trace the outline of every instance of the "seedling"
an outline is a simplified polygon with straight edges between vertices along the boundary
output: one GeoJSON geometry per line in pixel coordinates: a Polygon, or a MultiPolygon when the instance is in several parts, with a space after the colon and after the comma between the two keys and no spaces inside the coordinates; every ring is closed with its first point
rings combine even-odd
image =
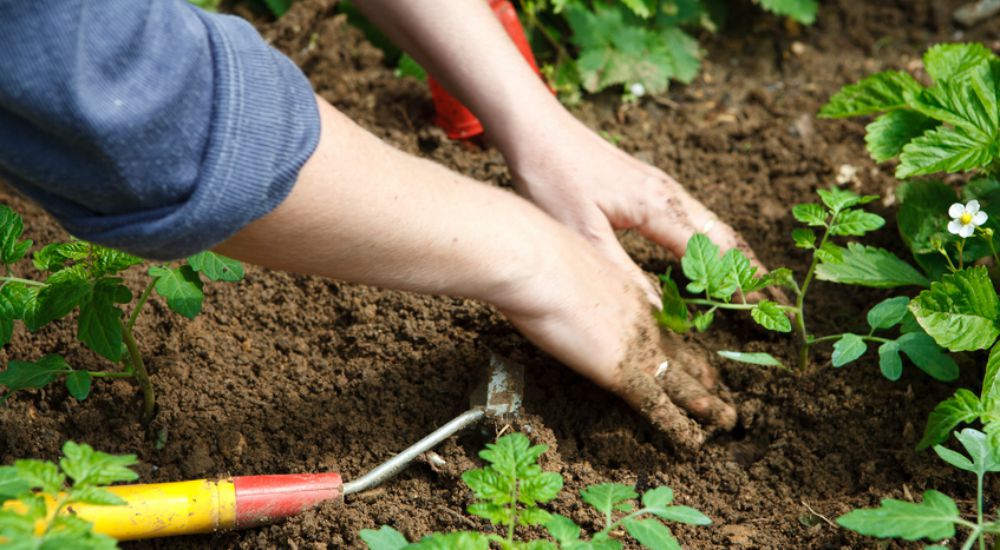
{"type": "Polygon", "coordinates": [[[934,450],[942,460],[957,468],[974,473],[977,479],[976,515],[975,521],[963,519],[955,500],[935,490],[928,490],[923,493],[922,502],[917,503],[885,498],[878,509],[854,510],[838,518],[837,523],[843,527],[864,535],[886,538],[897,538],[910,541],[925,539],[940,544],[926,548],[942,550],[946,548],[942,541],[956,537],[956,526],[971,530],[960,550],[969,550],[978,542],[979,550],[986,550],[985,534],[1000,534],[1000,518],[989,521],[984,520],[984,479],[986,473],[1000,472],[1000,454],[987,435],[970,427],[954,434],[965,450],[969,457],[941,445],[935,445],[934,450]]]}
{"type": "Polygon", "coordinates": [[[0,503],[5,503],[0,509],[0,545],[5,548],[107,550],[117,548],[117,542],[110,537],[94,532],[92,524],[77,517],[72,512],[73,506],[82,504],[112,506],[126,504],[120,497],[101,487],[112,483],[135,480],[138,476],[129,467],[137,463],[135,455],[116,456],[93,450],[90,446],[67,441],[63,447],[63,456],[58,463],[31,459],[19,460],[12,466],[0,467],[0,503]]]}
{"type": "Polygon", "coordinates": [[[378,530],[362,530],[361,537],[371,550],[423,549],[488,550],[492,542],[505,550],[526,549],[541,550],[561,548],[565,550],[619,550],[623,544],[611,535],[623,528],[644,547],[656,550],[681,548],[669,528],[661,520],[698,525],[709,525],[711,520],[693,508],[673,504],[673,492],[667,487],[654,488],[640,496],[632,486],[614,483],[594,485],[581,490],[581,498],[603,516],[604,528],[585,541],[582,537],[582,529],[567,517],[545,511],[539,506],[555,499],[564,484],[561,476],[554,472],[543,471],[536,461],[548,448],[544,445],[532,445],[525,435],[516,433],[502,437],[479,454],[488,464],[485,468],[470,470],[461,477],[474,494],[477,501],[468,507],[469,513],[486,519],[503,534],[471,532],[435,533],[427,536],[417,543],[409,543],[403,535],[389,526],[383,526],[378,530]],[[517,527],[543,526],[555,543],[546,540],[520,541],[516,539],[517,527]]]}
{"type": "MultiPolygon", "coordinates": [[[[878,344],[880,369],[888,379],[898,379],[902,371],[901,352],[920,368],[938,380],[954,380],[958,373],[957,366],[908,315],[909,298],[903,297],[890,298],[871,308],[866,317],[869,330],[865,333],[844,333],[816,336],[808,329],[805,300],[814,279],[879,288],[928,285],[929,280],[913,267],[887,250],[851,242],[843,246],[834,243],[833,238],[849,236],[859,237],[882,227],[886,220],[860,208],[878,197],[861,195],[842,189],[818,190],[822,204],[798,204],[792,210],[793,217],[808,227],[793,230],[792,237],[796,247],[811,251],[812,259],[800,283],[790,269],[778,268],[761,277],[742,251],[733,249],[720,256],[718,247],[705,236],[698,234],[691,238],[681,262],[682,272],[691,281],[685,288],[690,293],[703,295],[697,298],[683,297],[669,273],[661,278],[663,285],[663,310],[656,316],[662,326],[680,332],[695,328],[700,331],[708,330],[718,310],[748,310],[753,320],[768,330],[787,333],[796,331],[800,343],[799,368],[806,368],[814,345],[833,343],[832,365],[839,368],[861,357],[870,343],[878,344]],[[750,300],[750,296],[768,287],[782,287],[791,291],[796,299],[789,305],[766,299],[750,300]],[[891,329],[901,324],[901,335],[892,339],[875,333],[891,329]]],[[[782,366],[781,362],[769,354],[722,351],[724,358],[766,366],[782,366]]]]}
{"type": "Polygon", "coordinates": [[[148,268],[149,280],[126,317],[124,306],[133,302],[133,294],[119,275],[125,270],[143,263],[142,259],[120,251],[78,240],[49,244],[33,253],[32,260],[35,268],[43,276],[33,279],[12,276],[12,267],[23,260],[34,243],[30,240],[22,240],[23,222],[20,216],[7,206],[0,204],[0,260],[6,276],[0,277],[0,346],[10,343],[16,320],[33,332],[78,310],[77,337],[85,346],[114,363],[122,363],[120,370],[94,371],[71,366],[59,355],[48,354],[34,361],[9,361],[6,370],[0,372],[0,384],[7,389],[0,397],[2,403],[18,390],[43,387],[57,379],[63,379],[71,396],[81,400],[89,396],[93,378],[127,378],[137,382],[143,393],[142,419],[148,422],[154,413],[155,393],[133,332],[137,319],[154,290],[165,299],[169,308],[190,319],[200,313],[204,296],[202,275],[213,281],[237,281],[243,278],[243,268],[239,262],[211,252],[198,253],[178,265],[154,265],[148,268]]]}

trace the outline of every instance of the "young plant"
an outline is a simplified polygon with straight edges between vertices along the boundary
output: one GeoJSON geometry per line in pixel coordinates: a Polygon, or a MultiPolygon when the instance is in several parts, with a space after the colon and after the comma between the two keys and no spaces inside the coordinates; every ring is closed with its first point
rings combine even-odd
{"type": "Polygon", "coordinates": [[[115,482],[135,480],[138,476],[129,467],[137,463],[135,455],[116,456],[93,450],[90,446],[67,441],[63,447],[63,455],[58,464],[39,460],[17,460],[13,466],[0,466],[0,546],[15,549],[53,549],[108,550],[117,548],[117,543],[113,538],[94,532],[92,524],[75,516],[72,511],[74,505],[80,504],[112,506],[126,504],[123,499],[101,487],[115,482]]]}
{"type": "Polygon", "coordinates": [[[389,526],[383,526],[378,530],[363,530],[360,535],[371,550],[419,549],[488,550],[492,543],[506,550],[555,550],[619,550],[623,544],[611,535],[623,528],[643,547],[655,550],[679,549],[680,545],[662,520],[698,525],[709,525],[711,520],[693,508],[672,504],[674,494],[667,486],[653,489],[640,496],[632,486],[612,483],[591,486],[581,491],[581,498],[604,517],[604,528],[585,541],[582,537],[582,529],[567,517],[545,511],[539,505],[553,500],[562,488],[563,480],[558,473],[542,471],[536,460],[548,449],[543,445],[531,445],[526,435],[515,433],[503,437],[480,452],[480,457],[489,463],[485,468],[467,471],[462,477],[478,500],[468,508],[469,513],[489,520],[502,534],[470,532],[436,533],[427,536],[417,543],[409,543],[403,535],[389,526]],[[555,543],[545,540],[521,541],[516,539],[516,527],[543,526],[555,543]]]}
{"type": "MultiPolygon", "coordinates": [[[[807,367],[813,345],[833,343],[832,363],[837,368],[862,357],[870,343],[879,344],[879,366],[886,378],[898,379],[902,371],[901,352],[928,374],[939,380],[953,380],[958,376],[957,366],[907,315],[909,300],[905,297],[890,298],[872,307],[867,316],[868,330],[865,334],[845,333],[817,336],[808,329],[805,300],[814,279],[879,288],[928,285],[928,279],[913,267],[887,250],[851,242],[846,247],[834,243],[834,237],[859,237],[884,225],[885,219],[860,207],[878,198],[834,188],[818,191],[822,204],[812,203],[795,205],[792,210],[794,218],[808,227],[793,230],[792,237],[796,247],[811,251],[812,257],[809,267],[799,281],[788,268],[776,269],[763,276],[757,276],[757,270],[740,250],[733,249],[720,256],[718,247],[702,234],[691,237],[681,264],[683,273],[690,281],[685,290],[702,297],[684,297],[667,273],[663,278],[663,311],[656,314],[661,326],[680,332],[695,328],[702,332],[711,325],[717,310],[748,310],[752,319],[768,330],[797,333],[800,344],[799,367],[807,367]],[[784,287],[794,294],[794,304],[784,304],[768,299],[751,300],[751,296],[771,286],[784,287]],[[901,324],[901,335],[895,338],[876,336],[875,332],[891,329],[901,324]],[[698,312],[691,317],[692,306],[698,312]]],[[[720,355],[733,360],[768,366],[782,366],[771,354],[722,351],[720,355]]]]}
{"type": "Polygon", "coordinates": [[[935,445],[934,450],[942,460],[957,468],[974,473],[977,480],[976,516],[974,521],[963,518],[954,500],[935,490],[925,490],[921,504],[893,499],[884,499],[879,508],[873,509],[854,510],[838,518],[837,523],[843,527],[864,535],[885,538],[895,538],[911,541],[925,539],[939,544],[927,548],[946,549],[942,541],[956,537],[956,527],[963,527],[971,531],[960,549],[969,550],[978,542],[979,550],[986,550],[985,534],[1000,534],[1000,519],[984,520],[984,474],[1000,471],[1000,451],[984,433],[968,428],[954,434],[966,451],[967,456],[940,445],[935,445]]]}
{"type": "Polygon", "coordinates": [[[133,330],[138,317],[154,290],[165,299],[169,308],[185,317],[193,318],[201,311],[203,299],[203,276],[213,281],[237,281],[243,278],[243,268],[239,262],[210,252],[197,253],[178,265],[154,265],[148,268],[149,280],[126,317],[124,307],[133,302],[133,294],[119,275],[124,271],[143,262],[140,258],[112,249],[79,240],[49,244],[33,253],[32,262],[41,276],[33,279],[12,276],[12,267],[24,260],[33,243],[29,240],[22,240],[23,222],[20,216],[7,206],[0,204],[0,262],[5,273],[0,279],[0,346],[10,343],[16,321],[20,321],[28,330],[34,332],[77,311],[77,337],[85,346],[113,363],[121,363],[121,369],[94,371],[70,366],[62,356],[50,354],[33,361],[9,361],[6,370],[0,372],[0,384],[7,389],[0,397],[1,403],[18,390],[43,387],[58,379],[63,379],[71,396],[81,400],[89,395],[93,378],[129,378],[139,386],[143,394],[142,420],[149,422],[154,412],[155,394],[133,330]]]}

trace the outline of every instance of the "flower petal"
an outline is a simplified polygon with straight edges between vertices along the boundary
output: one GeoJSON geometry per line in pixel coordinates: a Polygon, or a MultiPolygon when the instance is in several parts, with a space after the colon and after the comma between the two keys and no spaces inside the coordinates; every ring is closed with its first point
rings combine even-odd
{"type": "Polygon", "coordinates": [[[965,212],[965,208],[962,204],[958,203],[953,203],[949,208],[948,213],[949,217],[954,218],[958,218],[965,212]]]}
{"type": "Polygon", "coordinates": [[[979,211],[974,215],[972,219],[972,223],[976,226],[980,226],[984,224],[988,219],[988,215],[983,211],[979,211]]]}
{"type": "Polygon", "coordinates": [[[967,238],[973,235],[975,230],[975,226],[971,224],[963,225],[958,234],[963,238],[967,238]]]}
{"type": "Polygon", "coordinates": [[[948,223],[947,228],[950,233],[954,234],[959,235],[963,227],[963,226],[958,220],[953,220],[948,223]]]}
{"type": "Polygon", "coordinates": [[[965,206],[965,213],[973,215],[980,211],[980,203],[976,200],[972,200],[967,202],[965,206]]]}

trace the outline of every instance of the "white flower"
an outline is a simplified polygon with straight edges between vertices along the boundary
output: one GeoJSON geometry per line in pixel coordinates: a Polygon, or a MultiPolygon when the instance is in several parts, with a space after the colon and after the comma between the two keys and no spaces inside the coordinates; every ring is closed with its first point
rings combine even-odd
{"type": "Polygon", "coordinates": [[[971,200],[963,206],[961,203],[955,203],[950,206],[948,213],[952,219],[947,226],[949,232],[958,235],[963,238],[967,238],[973,235],[975,228],[982,225],[986,222],[988,217],[986,213],[981,211],[979,202],[976,200],[971,200]]]}
{"type": "Polygon", "coordinates": [[[645,88],[643,84],[638,82],[635,82],[629,86],[629,90],[631,94],[637,98],[644,96],[646,92],[645,88]]]}

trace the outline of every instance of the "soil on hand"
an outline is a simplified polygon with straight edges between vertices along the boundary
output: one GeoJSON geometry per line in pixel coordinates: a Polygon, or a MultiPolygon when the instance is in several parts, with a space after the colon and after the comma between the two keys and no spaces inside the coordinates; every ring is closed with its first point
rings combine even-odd
{"type": "MultiPolygon", "coordinates": [[[[438,449],[445,466],[418,462],[383,487],[276,525],[243,532],[125,544],[125,548],[294,548],[299,549],[360,548],[359,530],[389,523],[413,539],[434,530],[488,529],[484,522],[463,513],[472,496],[458,475],[477,464],[476,452],[500,430],[515,428],[550,446],[542,465],[565,476],[567,487],[551,508],[596,531],[602,520],[579,500],[578,491],[588,484],[613,481],[635,484],[642,490],[666,483],[681,502],[704,511],[716,522],[710,527],[674,529],[686,548],[876,548],[875,543],[838,529],[826,519],[886,497],[909,498],[930,487],[945,491],[970,508],[975,485],[930,454],[913,451],[929,410],[956,387],[934,382],[910,365],[899,382],[888,382],[879,373],[873,353],[841,370],[830,367],[829,349],[821,348],[809,370],[789,373],[726,362],[713,354],[718,349],[769,351],[793,364],[792,339],[767,333],[742,316],[723,314],[710,332],[686,337],[715,360],[740,415],[734,432],[712,437],[698,455],[678,456],[642,418],[621,401],[570,372],[526,343],[489,307],[464,300],[422,296],[250,268],[243,284],[208,284],[204,315],[193,321],[179,318],[155,298],[136,329],[158,392],[159,412],[148,433],[137,421],[139,395],[129,382],[98,383],[86,402],[71,400],[61,386],[20,394],[0,409],[0,463],[27,456],[53,458],[68,437],[114,453],[138,452],[143,482],[235,475],[337,471],[352,480],[462,411],[492,349],[529,366],[524,414],[513,426],[488,426],[450,439],[438,449]]],[[[858,169],[847,186],[885,197],[875,208],[892,220],[894,180],[889,167],[874,165],[863,148],[863,122],[816,120],[816,109],[840,86],[881,69],[920,69],[920,53],[932,42],[991,39],[1000,33],[1000,17],[962,34],[949,22],[957,1],[901,1],[834,0],[823,2],[814,28],[791,26],[750,6],[736,10],[726,33],[702,37],[710,53],[696,82],[626,107],[609,94],[575,107],[578,116],[632,154],[666,170],[747,237],[765,263],[805,270],[807,256],[790,245],[791,204],[814,200],[814,189],[831,185],[844,164],[858,169]]],[[[493,185],[510,186],[504,162],[496,151],[446,139],[431,123],[432,109],[424,83],[395,77],[378,52],[336,13],[331,0],[302,0],[280,22],[259,24],[264,35],[302,66],[321,95],[387,142],[493,185]]],[[[806,307],[817,332],[863,329],[865,309],[890,294],[818,283],[806,307]]],[[[47,352],[63,353],[77,367],[104,368],[103,360],[74,343],[72,322],[31,335],[19,331],[1,359],[35,358],[47,352]]],[[[6,190],[0,198],[26,214],[27,236],[41,242],[65,236],[39,209],[6,190]]],[[[677,260],[633,235],[623,235],[633,256],[649,271],[662,272],[677,260]]],[[[874,237],[877,245],[899,248],[892,221],[874,237]]],[[[967,362],[960,383],[973,387],[980,374],[976,362],[967,362]]]]}

